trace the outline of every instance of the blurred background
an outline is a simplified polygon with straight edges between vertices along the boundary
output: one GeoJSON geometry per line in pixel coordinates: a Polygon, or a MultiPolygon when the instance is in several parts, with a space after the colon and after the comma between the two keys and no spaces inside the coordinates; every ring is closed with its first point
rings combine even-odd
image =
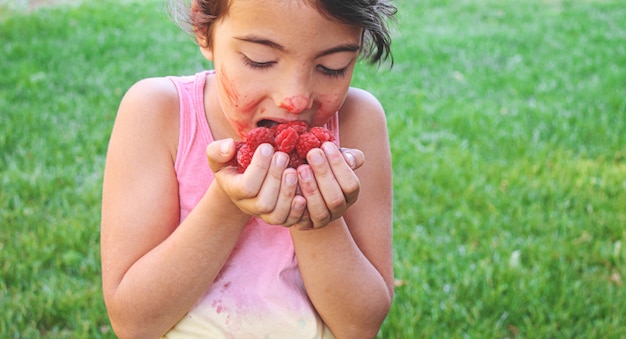
{"type": "MultiPolygon", "coordinates": [[[[622,1],[530,0],[524,2],[487,0],[465,1],[395,1],[400,11],[393,25],[393,67],[358,64],[353,83],[378,95],[387,112],[394,166],[394,248],[397,298],[378,338],[626,338],[626,292],[626,92],[626,7],[622,1]]],[[[102,172],[110,132],[122,94],[135,82],[146,77],[191,74],[209,67],[190,38],[170,18],[165,0],[106,0],[95,2],[76,0],[0,1],[0,311],[0,338],[113,338],[100,292],[99,227],[102,172]]]]}

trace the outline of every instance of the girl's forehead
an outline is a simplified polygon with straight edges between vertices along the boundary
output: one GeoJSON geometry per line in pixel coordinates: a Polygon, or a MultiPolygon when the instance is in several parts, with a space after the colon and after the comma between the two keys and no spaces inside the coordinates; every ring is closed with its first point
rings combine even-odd
{"type": "Polygon", "coordinates": [[[303,4],[312,7],[316,7],[320,0],[264,0],[266,1],[260,0],[223,0],[230,6],[236,3],[245,3],[243,2],[252,3],[264,3],[268,4],[289,5],[289,6],[294,5],[298,5],[303,4]]]}
{"type": "Polygon", "coordinates": [[[222,41],[232,38],[239,41],[264,41],[266,46],[280,46],[283,50],[293,52],[298,51],[302,54],[314,55],[341,45],[360,46],[363,31],[361,27],[345,24],[320,12],[317,8],[302,0],[234,0],[229,7],[228,14],[222,17],[212,32],[213,38],[222,41]]]}
{"type": "Polygon", "coordinates": [[[266,26],[269,22],[277,26],[283,24],[286,26],[291,23],[296,23],[298,27],[307,26],[311,27],[320,26],[336,25],[347,26],[327,13],[322,11],[320,6],[317,6],[317,0],[230,0],[226,15],[221,19],[241,22],[245,22],[249,26],[266,26]]]}
{"type": "MultiPolygon", "coordinates": [[[[316,0],[231,0],[228,2],[229,14],[232,14],[232,9],[247,10],[273,10],[271,9],[277,10],[288,9],[292,11],[298,11],[304,9],[318,9],[316,0]]],[[[323,15],[320,11],[319,15],[323,15]]]]}

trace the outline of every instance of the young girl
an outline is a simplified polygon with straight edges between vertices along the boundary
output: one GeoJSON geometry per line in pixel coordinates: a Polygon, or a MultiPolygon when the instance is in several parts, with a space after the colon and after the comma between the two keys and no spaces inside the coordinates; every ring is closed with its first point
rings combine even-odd
{"type": "Polygon", "coordinates": [[[103,291],[112,326],[120,338],[362,338],[375,337],[390,308],[393,296],[391,160],[384,111],[373,95],[350,86],[354,65],[361,56],[375,63],[389,57],[389,35],[385,22],[396,10],[387,0],[193,0],[188,17],[203,55],[213,63],[214,69],[191,76],[147,79],[136,83],[123,98],[111,137],[104,176],[101,235],[103,291]],[[313,126],[326,126],[341,146],[329,141],[307,153],[308,164],[287,168],[288,156],[265,143],[257,149],[248,168],[241,174],[230,162],[236,155],[235,141],[242,140],[250,129],[292,121],[304,121],[313,126]]]}

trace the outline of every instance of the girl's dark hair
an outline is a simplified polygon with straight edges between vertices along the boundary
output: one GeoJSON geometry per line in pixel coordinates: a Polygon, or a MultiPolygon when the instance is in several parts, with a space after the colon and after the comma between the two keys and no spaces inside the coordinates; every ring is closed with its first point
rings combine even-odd
{"type": "Polygon", "coordinates": [[[392,4],[390,0],[310,0],[311,3],[323,13],[344,23],[360,27],[364,29],[362,56],[372,63],[380,63],[389,58],[393,59],[391,53],[391,38],[389,29],[386,22],[393,17],[397,11],[396,7],[392,4]]]}
{"type": "MultiPolygon", "coordinates": [[[[329,18],[333,18],[343,23],[363,28],[363,40],[362,57],[374,64],[379,64],[388,59],[393,60],[391,53],[391,38],[387,19],[392,19],[397,10],[390,0],[303,0],[329,18]]],[[[174,17],[180,25],[195,34],[201,44],[210,48],[213,23],[227,14],[229,5],[234,0],[169,0],[172,6],[174,17]]]]}

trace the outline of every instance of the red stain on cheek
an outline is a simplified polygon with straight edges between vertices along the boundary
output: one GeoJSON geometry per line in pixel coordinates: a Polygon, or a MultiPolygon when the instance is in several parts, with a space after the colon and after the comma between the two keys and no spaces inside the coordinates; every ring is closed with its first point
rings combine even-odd
{"type": "Polygon", "coordinates": [[[318,102],[319,110],[323,110],[327,111],[330,110],[334,112],[340,108],[343,103],[346,95],[342,96],[338,93],[334,93],[330,94],[321,95],[318,102]]]}
{"type": "Polygon", "coordinates": [[[234,125],[236,132],[241,140],[245,140],[246,135],[249,130],[247,123],[240,121],[233,121],[232,124],[234,125]]]}
{"type": "Polygon", "coordinates": [[[319,101],[317,103],[317,110],[313,121],[315,126],[322,126],[338,111],[342,104],[344,99],[340,94],[327,94],[319,97],[319,101]]]}
{"type": "Polygon", "coordinates": [[[256,102],[246,102],[242,103],[240,92],[237,88],[235,82],[229,77],[224,68],[220,69],[219,85],[223,91],[227,102],[222,103],[224,112],[234,130],[238,134],[239,139],[244,140],[247,133],[250,129],[249,125],[250,121],[249,120],[251,115],[247,113],[253,111],[256,102]]]}
{"type": "Polygon", "coordinates": [[[240,104],[237,108],[238,113],[242,114],[243,115],[250,115],[254,112],[257,107],[259,103],[259,100],[249,100],[246,102],[244,102],[240,104]]]}
{"type": "Polygon", "coordinates": [[[228,76],[223,68],[221,70],[220,84],[226,96],[234,107],[238,107],[239,103],[239,94],[236,88],[234,83],[228,76]]]}

